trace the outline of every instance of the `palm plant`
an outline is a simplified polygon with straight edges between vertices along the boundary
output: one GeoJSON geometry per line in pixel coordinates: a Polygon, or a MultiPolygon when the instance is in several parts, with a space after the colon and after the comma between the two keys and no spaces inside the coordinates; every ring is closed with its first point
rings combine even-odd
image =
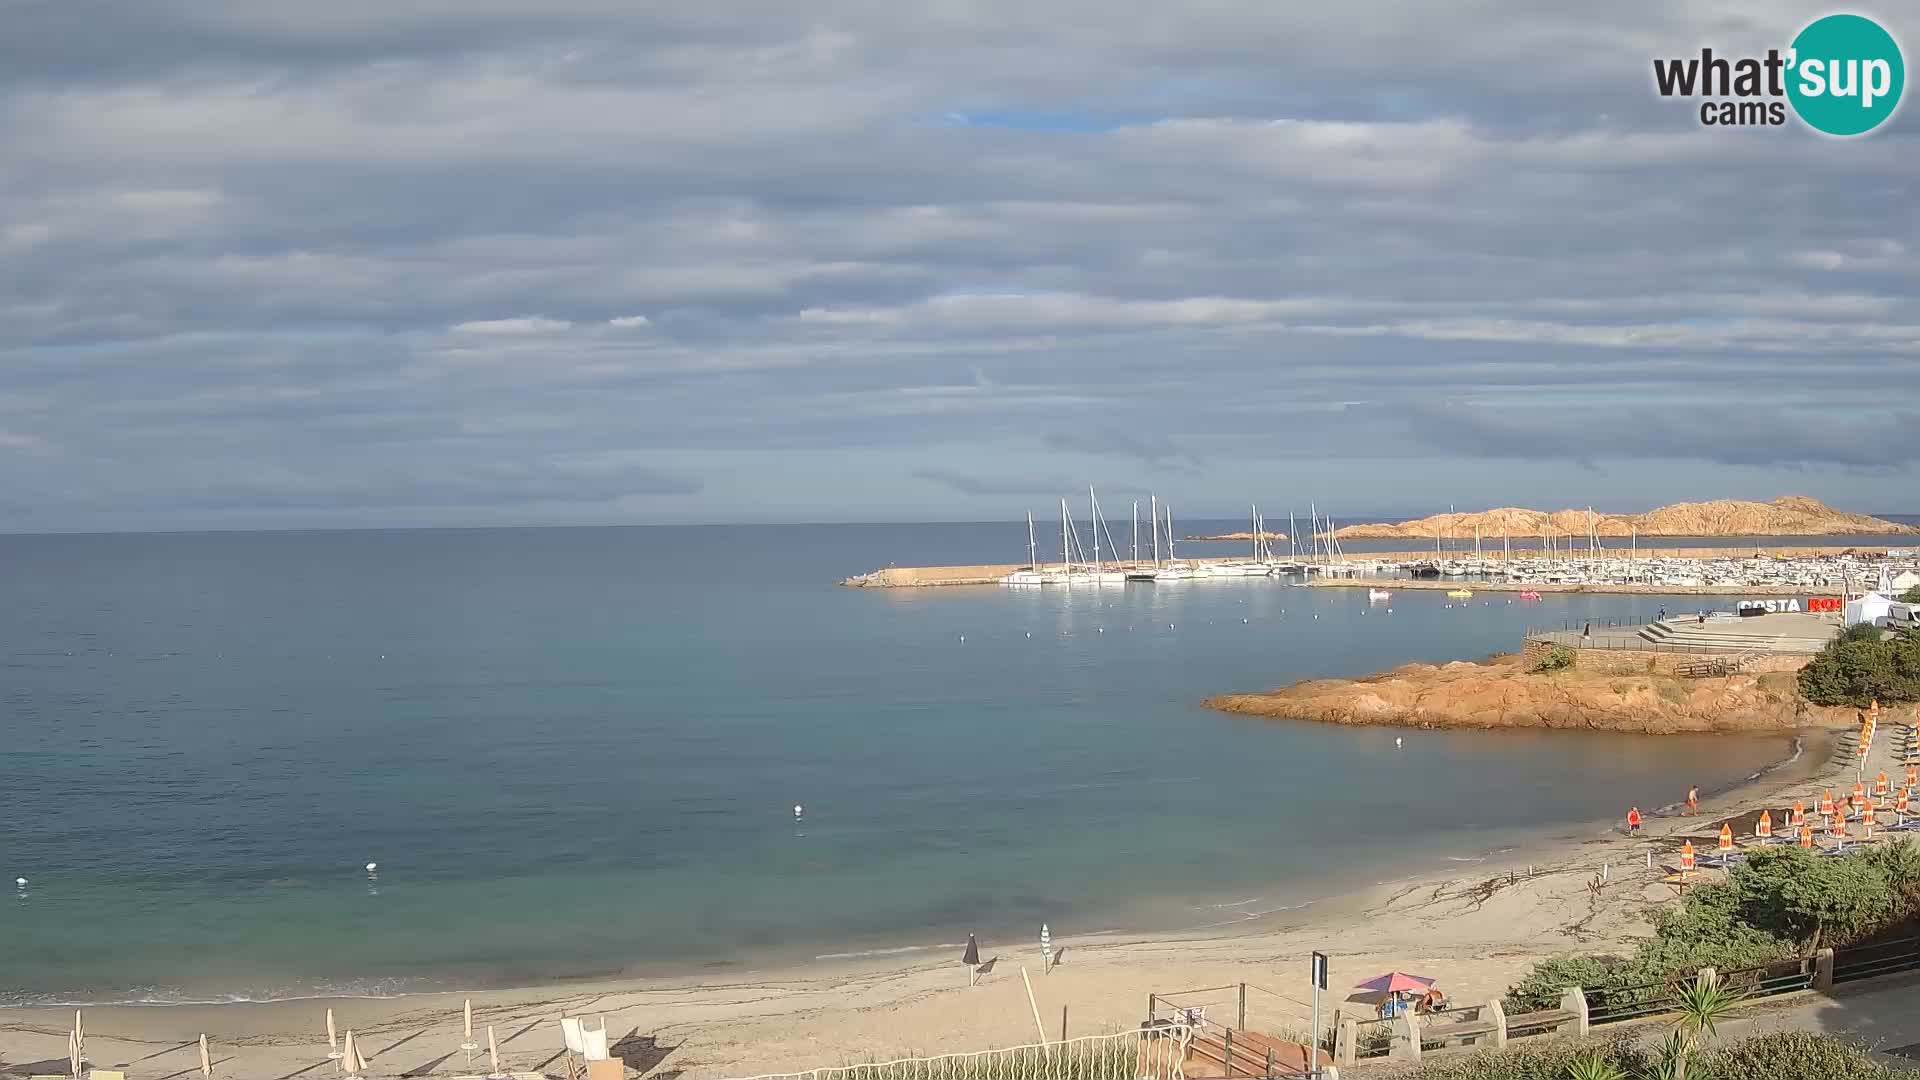
{"type": "Polygon", "coordinates": [[[1671,1074],[1661,1080],[1686,1080],[1687,1061],[1703,1040],[1715,1034],[1718,1020],[1725,1017],[1738,1003],[1740,995],[1726,986],[1716,973],[1703,971],[1690,983],[1683,983],[1675,992],[1674,1003],[1680,1014],[1675,1030],[1668,1041],[1669,1051],[1662,1054],[1662,1063],[1671,1062],[1671,1074]]]}
{"type": "Polygon", "coordinates": [[[1628,1080],[1624,1072],[1601,1052],[1587,1052],[1581,1054],[1568,1063],[1566,1071],[1566,1080],[1628,1080]]]}

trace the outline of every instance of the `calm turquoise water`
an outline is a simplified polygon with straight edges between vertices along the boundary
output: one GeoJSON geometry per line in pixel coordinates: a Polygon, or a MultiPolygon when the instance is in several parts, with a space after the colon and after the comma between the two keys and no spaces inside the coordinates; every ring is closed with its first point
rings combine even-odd
{"type": "Polygon", "coordinates": [[[1512,842],[1515,827],[1569,827],[1743,776],[1786,753],[1784,741],[1412,732],[1396,753],[1391,732],[1258,722],[1199,709],[1206,694],[1512,648],[1524,623],[1621,617],[1655,608],[1660,598],[1572,597],[1453,606],[1439,593],[1397,595],[1390,616],[1355,593],[1247,580],[1087,590],[847,590],[831,581],[878,565],[1014,558],[1025,530],[994,524],[0,537],[1,877],[32,879],[23,896],[0,895],[0,997],[7,1001],[213,999],[514,983],[586,974],[662,971],[950,943],[975,930],[1002,949],[1021,946],[1044,919],[1063,937],[1118,927],[1164,930],[1235,921],[1512,842]]]}

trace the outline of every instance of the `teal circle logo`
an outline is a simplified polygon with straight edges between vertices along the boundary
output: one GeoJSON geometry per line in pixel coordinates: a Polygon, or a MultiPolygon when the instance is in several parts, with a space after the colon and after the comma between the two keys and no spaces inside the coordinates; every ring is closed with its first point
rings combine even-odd
{"type": "Polygon", "coordinates": [[[1818,19],[1801,30],[1792,43],[1787,94],[1796,113],[1810,126],[1832,136],[1854,136],[1870,131],[1888,119],[1898,106],[1904,87],[1904,66],[1900,49],[1891,35],[1875,21],[1856,14],[1836,14],[1818,19]]]}

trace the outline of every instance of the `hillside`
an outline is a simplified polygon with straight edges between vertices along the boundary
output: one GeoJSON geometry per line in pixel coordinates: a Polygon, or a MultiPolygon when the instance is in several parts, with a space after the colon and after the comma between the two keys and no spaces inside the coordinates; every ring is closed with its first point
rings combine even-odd
{"type": "Polygon", "coordinates": [[[1586,536],[1590,528],[1602,536],[1624,537],[1636,532],[1642,537],[1805,536],[1848,534],[1908,534],[1920,529],[1861,514],[1838,511],[1806,496],[1787,496],[1768,502],[1721,500],[1672,504],[1640,514],[1613,515],[1582,509],[1547,511],[1508,507],[1469,513],[1442,514],[1400,523],[1358,524],[1336,530],[1340,538],[1432,540],[1436,536],[1458,539],[1473,536],[1477,527],[1482,538],[1545,536],[1549,529],[1556,535],[1586,536]]]}

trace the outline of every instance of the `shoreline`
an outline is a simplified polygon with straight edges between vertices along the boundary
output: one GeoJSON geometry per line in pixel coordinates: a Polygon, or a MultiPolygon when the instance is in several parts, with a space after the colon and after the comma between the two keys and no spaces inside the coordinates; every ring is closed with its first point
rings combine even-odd
{"type": "MultiPolygon", "coordinates": [[[[1566,822],[1522,830],[1508,842],[1443,857],[1450,866],[1381,878],[1240,918],[1175,931],[1115,930],[1059,936],[1063,964],[1042,977],[1033,943],[982,942],[1003,960],[978,989],[968,989],[964,968],[932,946],[819,955],[813,961],[676,976],[579,978],[482,991],[438,990],[377,997],[303,996],[268,1001],[87,1006],[90,1056],[98,1064],[134,1063],[136,1076],[166,1076],[196,1063],[186,1045],[206,1031],[215,1045],[216,1072],[244,1076],[285,1076],[326,1061],[322,1021],[328,1006],[363,1039],[376,1076],[468,1073],[458,1049],[460,1002],[473,998],[477,1025],[501,1028],[503,1067],[558,1069],[558,1015],[604,1015],[632,1064],[695,1077],[744,1076],[924,1052],[971,1050],[1033,1042],[1035,1029],[1017,969],[1024,964],[1053,1026],[1059,1006],[1070,1006],[1073,1036],[1125,1029],[1138,1022],[1145,993],[1239,981],[1305,1002],[1306,951],[1367,941],[1364,951],[1335,953],[1338,986],[1395,966],[1437,974],[1458,1001],[1496,995],[1540,957],[1574,948],[1610,948],[1645,930],[1643,906],[1673,891],[1639,869],[1642,854],[1717,826],[1718,817],[1807,793],[1821,777],[1840,774],[1830,731],[1793,732],[1787,756],[1707,797],[1698,819],[1654,809],[1646,837],[1625,838],[1612,821],[1566,822]],[[1600,894],[1587,885],[1603,861],[1620,871],[1600,894]]],[[[36,1005],[0,1008],[0,1057],[11,1063],[61,1058],[72,1006],[36,1005]]],[[[1250,1028],[1306,1027],[1304,1011],[1258,994],[1250,1028]]],[[[1220,913],[1286,897],[1255,888],[1213,904],[1220,913]]]]}

